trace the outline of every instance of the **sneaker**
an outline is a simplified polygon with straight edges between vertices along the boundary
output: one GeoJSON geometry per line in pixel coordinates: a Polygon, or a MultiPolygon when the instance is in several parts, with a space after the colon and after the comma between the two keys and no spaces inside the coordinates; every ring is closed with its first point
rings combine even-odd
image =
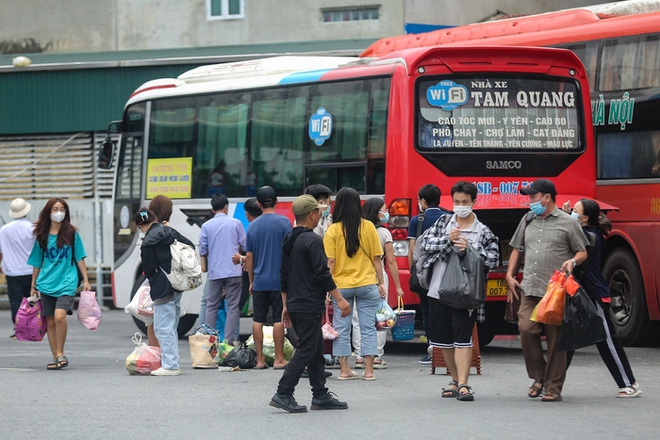
{"type": "Polygon", "coordinates": [[[298,413],[307,412],[307,407],[303,405],[298,405],[293,395],[287,396],[276,393],[273,396],[269,404],[270,406],[285,410],[286,411],[292,413],[298,413]]]}
{"type": "Polygon", "coordinates": [[[347,409],[348,407],[347,403],[339,401],[334,393],[328,392],[323,396],[319,398],[313,398],[312,400],[310,410],[320,410],[343,409],[347,409]]]}
{"type": "Polygon", "coordinates": [[[178,369],[165,369],[161,367],[156,370],[152,371],[150,374],[154,376],[176,376],[180,375],[180,370],[178,369]]]}
{"type": "Polygon", "coordinates": [[[427,365],[432,363],[431,356],[427,354],[419,359],[419,363],[427,365]]]}

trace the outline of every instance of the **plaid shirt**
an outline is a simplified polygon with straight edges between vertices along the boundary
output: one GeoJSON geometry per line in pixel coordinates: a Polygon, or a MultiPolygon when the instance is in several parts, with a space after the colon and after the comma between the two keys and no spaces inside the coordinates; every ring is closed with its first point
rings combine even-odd
{"type": "MultiPolygon", "coordinates": [[[[455,215],[448,222],[442,217],[427,231],[424,242],[424,250],[430,255],[424,267],[432,266],[439,260],[446,263],[452,250],[453,246],[449,238],[449,233],[453,227],[457,227],[455,215]]],[[[476,249],[483,261],[486,268],[493,269],[497,267],[499,263],[499,240],[486,225],[478,222],[475,214],[475,223],[469,229],[481,228],[478,243],[469,242],[472,247],[476,249]]],[[[485,321],[485,307],[483,305],[476,309],[477,315],[477,321],[481,323],[485,321]]]]}

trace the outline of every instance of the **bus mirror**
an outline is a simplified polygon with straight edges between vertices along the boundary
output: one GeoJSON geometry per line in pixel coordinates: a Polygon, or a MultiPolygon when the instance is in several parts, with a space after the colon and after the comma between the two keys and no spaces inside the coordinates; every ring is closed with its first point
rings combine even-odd
{"type": "Polygon", "coordinates": [[[115,149],[115,144],[112,140],[108,134],[101,146],[99,153],[98,162],[98,168],[107,170],[112,167],[114,157],[115,149]]]}

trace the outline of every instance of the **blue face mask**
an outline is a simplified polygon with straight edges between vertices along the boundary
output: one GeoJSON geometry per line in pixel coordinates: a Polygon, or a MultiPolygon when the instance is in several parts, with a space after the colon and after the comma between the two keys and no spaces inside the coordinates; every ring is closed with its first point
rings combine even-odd
{"type": "Polygon", "coordinates": [[[540,216],[544,214],[547,208],[547,206],[545,206],[545,207],[541,205],[541,201],[537,201],[537,202],[530,203],[530,207],[531,211],[540,216]]]}
{"type": "Polygon", "coordinates": [[[381,224],[385,224],[388,223],[389,219],[389,212],[385,212],[387,213],[384,213],[384,217],[379,219],[381,224]]]}
{"type": "Polygon", "coordinates": [[[573,211],[572,213],[571,211],[571,216],[573,217],[577,220],[579,220],[580,215],[573,211]]]}
{"type": "Polygon", "coordinates": [[[322,212],[322,218],[327,218],[330,214],[330,206],[329,206],[324,210],[322,212]]]}

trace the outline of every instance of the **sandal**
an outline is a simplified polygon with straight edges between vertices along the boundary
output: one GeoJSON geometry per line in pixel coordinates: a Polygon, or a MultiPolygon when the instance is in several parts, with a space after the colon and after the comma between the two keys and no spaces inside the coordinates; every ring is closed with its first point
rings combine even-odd
{"type": "Polygon", "coordinates": [[[349,376],[343,376],[339,375],[337,378],[337,380],[356,380],[360,379],[360,375],[356,372],[351,370],[351,372],[349,376]]]}
{"type": "Polygon", "coordinates": [[[47,370],[55,370],[60,368],[62,367],[58,367],[57,363],[54,359],[54,361],[47,364],[47,370]]]}
{"type": "Polygon", "coordinates": [[[355,368],[358,369],[364,369],[365,367],[365,359],[361,357],[358,357],[356,360],[355,368]]]}
{"type": "Polygon", "coordinates": [[[617,393],[615,397],[618,398],[633,398],[641,396],[642,392],[641,389],[637,388],[634,385],[632,386],[620,388],[619,392],[617,393]]]}
{"type": "Polygon", "coordinates": [[[62,356],[57,357],[56,362],[56,369],[59,369],[67,367],[69,364],[67,359],[66,356],[62,355],[62,356]]]}
{"type": "Polygon", "coordinates": [[[453,380],[449,382],[449,386],[450,388],[444,389],[446,388],[442,388],[442,392],[441,397],[444,398],[454,398],[458,397],[458,382],[453,380]],[[452,387],[457,387],[455,388],[451,388],[452,387]]]}
{"type": "Polygon", "coordinates": [[[460,401],[474,401],[474,398],[471,387],[466,384],[460,384],[457,390],[458,394],[457,399],[460,401]],[[466,388],[467,392],[463,393],[459,391],[466,388]]]}
{"type": "Polygon", "coordinates": [[[543,380],[541,379],[536,379],[533,384],[529,387],[528,393],[528,397],[532,398],[536,398],[540,396],[543,389],[543,380]]]}
{"type": "Polygon", "coordinates": [[[373,364],[373,368],[376,369],[386,369],[387,367],[387,363],[383,360],[380,358],[375,358],[373,364]]]}
{"type": "Polygon", "coordinates": [[[551,394],[547,393],[542,396],[541,400],[544,402],[558,402],[562,401],[562,396],[559,394],[551,394]]]}

